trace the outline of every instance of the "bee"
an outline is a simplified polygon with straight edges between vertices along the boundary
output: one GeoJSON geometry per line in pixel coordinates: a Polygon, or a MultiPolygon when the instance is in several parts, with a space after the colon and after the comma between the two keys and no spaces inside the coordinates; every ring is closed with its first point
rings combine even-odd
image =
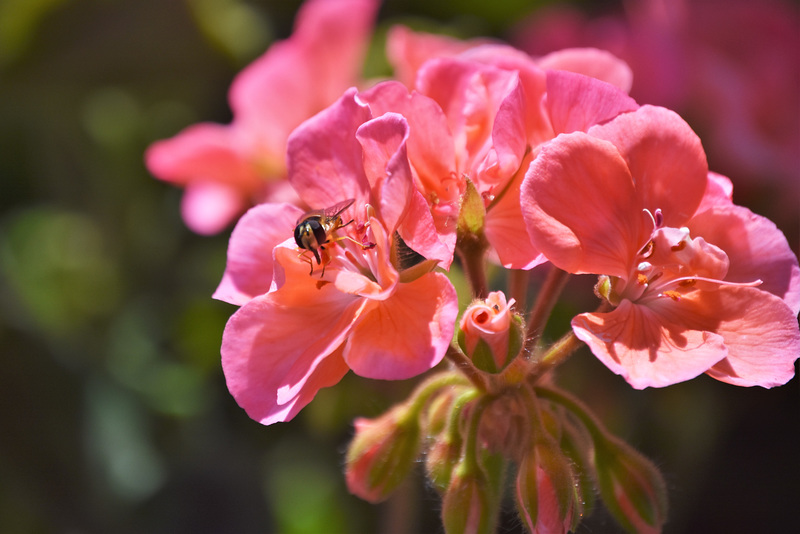
{"type": "MultiPolygon", "coordinates": [[[[306,212],[298,220],[294,230],[294,236],[297,246],[305,251],[310,251],[314,256],[318,265],[322,265],[322,260],[319,251],[324,249],[324,245],[345,239],[353,239],[347,236],[339,237],[332,236],[335,231],[352,223],[353,219],[344,224],[341,214],[354,203],[354,199],[348,199],[328,208],[306,212]]],[[[309,261],[311,268],[310,274],[313,274],[313,262],[309,261]]]]}

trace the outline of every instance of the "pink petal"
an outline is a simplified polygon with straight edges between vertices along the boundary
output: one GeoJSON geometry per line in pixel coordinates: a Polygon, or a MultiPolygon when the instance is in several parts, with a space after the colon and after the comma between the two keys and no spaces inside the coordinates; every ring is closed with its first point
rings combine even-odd
{"type": "Polygon", "coordinates": [[[292,238],[296,222],[303,212],[294,206],[286,204],[263,204],[250,209],[238,222],[231,235],[228,248],[226,269],[222,279],[213,297],[232,304],[241,305],[258,295],[268,292],[273,279],[273,249],[280,243],[292,238]]]}
{"type": "Polygon", "coordinates": [[[590,77],[614,85],[626,93],[630,91],[633,80],[633,72],[626,63],[609,52],[593,48],[568,48],[553,52],[540,58],[536,61],[540,68],[546,70],[551,69],[572,72],[590,77]]]}
{"type": "Polygon", "coordinates": [[[708,179],[705,192],[701,203],[697,210],[698,214],[699,213],[717,205],[728,205],[732,204],[733,185],[730,179],[722,175],[709,171],[708,175],[708,179]]]}
{"type": "Polygon", "coordinates": [[[627,161],[643,206],[653,212],[657,209],[662,209],[665,226],[682,227],[695,212],[700,203],[706,189],[708,169],[705,155],[700,140],[685,121],[675,113],[664,108],[649,106],[644,106],[633,112],[623,114],[606,124],[589,129],[590,134],[612,142],[627,161]]]}
{"type": "Polygon", "coordinates": [[[713,309],[724,310],[716,330],[724,339],[728,352],[727,358],[710,369],[707,374],[718,380],[740,386],[759,386],[769,388],[785,384],[794,376],[795,362],[800,354],[800,332],[795,311],[790,309],[783,301],[773,295],[752,287],[733,287],[727,286],[714,293],[714,301],[707,306],[713,309]]]}
{"type": "Polygon", "coordinates": [[[408,87],[413,87],[417,73],[424,62],[434,57],[453,56],[475,45],[478,41],[463,41],[447,36],[413,31],[403,25],[397,25],[390,28],[387,37],[386,54],[395,71],[395,78],[408,87]]]}
{"type": "Polygon", "coordinates": [[[440,260],[439,266],[445,269],[449,269],[453,259],[457,236],[455,222],[439,230],[436,225],[429,206],[419,191],[413,191],[409,206],[409,210],[398,231],[405,242],[410,248],[428,259],[440,260]]]}
{"type": "Polygon", "coordinates": [[[368,378],[396,380],[410,378],[428,370],[441,361],[452,339],[458,312],[457,295],[450,281],[442,273],[429,273],[410,283],[398,285],[396,291],[388,300],[375,302],[367,308],[349,338],[344,357],[350,367],[355,373],[368,378]]]}
{"type": "Polygon", "coordinates": [[[359,99],[368,102],[374,115],[378,116],[390,112],[397,112],[406,117],[410,130],[407,146],[409,159],[417,175],[422,191],[427,195],[431,194],[441,201],[449,201],[458,199],[462,191],[453,186],[457,172],[454,143],[446,117],[438,104],[430,98],[416,92],[410,93],[403,85],[393,81],[388,81],[377,85],[371,89],[359,94],[359,99]]]}
{"type": "Polygon", "coordinates": [[[478,166],[477,175],[472,178],[480,193],[490,188],[494,189],[501,187],[508,183],[519,168],[527,148],[527,138],[526,125],[524,121],[525,113],[525,93],[521,83],[517,83],[502,102],[494,120],[491,139],[491,147],[488,157],[478,166]]]}
{"type": "Polygon", "coordinates": [[[642,215],[639,209],[633,181],[625,162],[613,145],[580,132],[562,134],[545,146],[532,163],[522,183],[520,198],[524,220],[534,247],[556,266],[571,273],[593,273],[627,277],[632,259],[641,246],[642,215]]]}
{"type": "Polygon", "coordinates": [[[543,106],[543,102],[546,89],[546,80],[545,71],[539,67],[529,55],[511,46],[500,44],[484,44],[475,47],[461,54],[462,58],[478,62],[508,71],[516,72],[520,80],[525,93],[524,122],[526,127],[528,144],[535,146],[554,137],[553,131],[543,106]]]}
{"type": "MultiPolygon", "coordinates": [[[[346,338],[364,303],[361,299],[340,293],[329,284],[318,288],[314,297],[300,300],[285,289],[257,297],[248,302],[233,315],[226,326],[222,342],[222,364],[228,387],[237,402],[252,418],[265,424],[289,420],[313,398],[319,388],[337,382],[347,369],[339,361],[341,351],[336,351],[346,338]],[[309,317],[314,317],[313,326],[309,326],[309,317]]],[[[307,282],[315,288],[317,283],[306,273],[307,282]]]]}
{"type": "Polygon", "coordinates": [[[196,181],[187,184],[181,205],[181,214],[188,228],[197,234],[206,235],[213,235],[222,231],[235,220],[237,216],[247,209],[247,201],[240,191],[226,184],[210,181],[196,181]]]}
{"type": "Polygon", "coordinates": [[[503,192],[490,205],[486,215],[484,230],[487,239],[497,254],[500,262],[505,268],[522,269],[530,269],[546,261],[532,243],[523,218],[520,200],[520,188],[524,174],[533,155],[529,154],[525,159],[517,175],[511,181],[503,192]]]}
{"type": "Polygon", "coordinates": [[[555,134],[577,131],[586,131],[592,126],[606,122],[620,114],[637,109],[639,105],[625,93],[614,86],[587,76],[564,71],[547,71],[547,91],[546,104],[555,134]]]}
{"type": "Polygon", "coordinates": [[[289,138],[287,157],[290,182],[303,200],[315,209],[323,209],[350,198],[356,199],[356,205],[363,205],[368,200],[369,184],[365,175],[362,160],[362,149],[356,138],[356,131],[365,122],[372,118],[369,108],[357,101],[355,89],[349,89],[339,100],[298,127],[289,138]]]}
{"type": "Polygon", "coordinates": [[[402,115],[395,113],[387,113],[362,125],[355,134],[363,149],[363,166],[374,197],[377,193],[378,197],[373,199],[379,212],[381,220],[389,232],[394,232],[408,209],[414,187],[406,146],[409,133],[408,123],[402,115]]]}
{"type": "Polygon", "coordinates": [[[615,373],[620,375],[637,390],[647,387],[663,387],[691,379],[703,373],[726,356],[727,352],[721,336],[710,332],[687,329],[681,325],[669,322],[649,308],[623,300],[619,307],[608,313],[587,313],[576,316],[572,321],[573,330],[578,338],[586,342],[595,356],[615,373]]]}
{"type": "Polygon", "coordinates": [[[256,60],[238,75],[231,86],[229,98],[236,119],[247,124],[247,129],[258,133],[264,145],[277,153],[284,153],[286,140],[293,129],[306,119],[335,101],[347,88],[355,84],[360,77],[362,65],[379,2],[372,0],[311,0],[305,2],[298,13],[293,34],[287,40],[273,44],[266,53],[256,60]]]}
{"type": "Polygon", "coordinates": [[[185,185],[195,180],[206,182],[214,181],[227,184],[246,195],[258,189],[264,181],[251,162],[249,154],[243,152],[240,145],[236,143],[237,133],[233,127],[207,123],[202,123],[188,127],[174,137],[154,143],[145,152],[145,162],[149,171],[160,179],[180,185],[185,185]]]}
{"type": "Polygon", "coordinates": [[[519,84],[519,77],[516,72],[499,69],[492,66],[456,58],[441,58],[428,61],[421,70],[417,79],[417,90],[436,101],[441,107],[447,117],[456,147],[456,155],[460,169],[469,169],[473,164],[476,157],[484,153],[491,138],[495,117],[502,103],[519,84]]]}
{"type": "Polygon", "coordinates": [[[759,280],[763,282],[757,289],[771,293],[784,300],[796,315],[800,310],[800,271],[797,258],[792,251],[784,235],[770,220],[752,213],[746,208],[730,204],[713,207],[695,216],[688,224],[693,236],[701,236],[708,242],[724,250],[730,262],[726,281],[748,283],[759,280]]]}

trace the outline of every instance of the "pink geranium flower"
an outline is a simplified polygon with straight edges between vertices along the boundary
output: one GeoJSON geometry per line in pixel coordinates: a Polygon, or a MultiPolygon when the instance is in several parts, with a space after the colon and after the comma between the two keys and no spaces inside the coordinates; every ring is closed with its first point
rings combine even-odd
{"type": "Polygon", "coordinates": [[[732,204],[723,192],[725,180],[714,177],[714,187],[708,187],[707,165],[700,141],[682,119],[666,109],[646,106],[589,130],[560,136],[544,148],[531,167],[522,186],[523,211],[532,241],[554,265],[569,272],[602,274],[596,292],[615,308],[607,313],[582,313],[572,320],[573,331],[603,363],[637,388],[665,386],[708,372],[712,377],[735,384],[770,387],[787,382],[794,374],[793,363],[800,353],[800,337],[796,317],[800,304],[800,274],[798,264],[782,234],[766,220],[732,204]],[[706,193],[718,200],[703,202],[706,193]]]}
{"type": "Polygon", "coordinates": [[[359,80],[363,57],[379,3],[375,0],[308,0],[298,13],[295,30],[289,39],[275,44],[236,77],[230,89],[229,98],[234,120],[228,125],[204,123],[191,126],[172,138],[154,143],[146,153],[146,166],[156,177],[185,188],[181,212],[188,227],[199,234],[213,234],[222,230],[251,205],[265,201],[300,202],[286,182],[285,152],[288,136],[300,123],[336,100],[343,91],[359,80]]]}
{"type": "Polygon", "coordinates": [[[444,274],[431,271],[436,262],[426,262],[402,271],[396,263],[396,232],[408,213],[414,191],[407,155],[408,125],[403,117],[392,113],[374,117],[368,106],[360,102],[354,88],[333,105],[299,127],[290,138],[288,150],[289,180],[305,202],[314,207],[330,206],[345,199],[355,199],[342,215],[345,224],[320,252],[324,270],[313,262],[314,272],[309,274],[311,258],[298,249],[293,237],[292,207],[266,204],[253,208],[234,229],[226,274],[216,296],[243,305],[230,319],[223,334],[222,362],[229,390],[252,418],[265,424],[289,420],[314,397],[319,389],[337,383],[349,368],[363,377],[382,379],[406,379],[428,370],[441,360],[453,336],[458,301],[454,289],[444,274]],[[251,239],[261,231],[265,239],[251,239]],[[277,235],[285,239],[275,245],[277,235]]]}
{"type": "MultiPolygon", "coordinates": [[[[385,82],[360,95],[378,113],[393,111],[403,114],[410,124],[409,153],[417,187],[428,207],[415,210],[422,217],[430,210],[445,256],[452,257],[456,242],[457,221],[468,179],[474,185],[484,204],[485,214],[484,234],[500,263],[509,268],[529,269],[545,261],[528,239],[520,211],[519,188],[526,170],[541,144],[559,133],[587,129],[637,107],[635,102],[614,86],[586,76],[562,71],[542,71],[529,57],[507,46],[486,45],[473,48],[457,57],[442,57],[428,61],[419,69],[414,92],[397,82],[385,82]]],[[[429,246],[427,256],[445,259],[429,246]]],[[[407,239],[412,248],[418,249],[417,244],[407,239]]]]}

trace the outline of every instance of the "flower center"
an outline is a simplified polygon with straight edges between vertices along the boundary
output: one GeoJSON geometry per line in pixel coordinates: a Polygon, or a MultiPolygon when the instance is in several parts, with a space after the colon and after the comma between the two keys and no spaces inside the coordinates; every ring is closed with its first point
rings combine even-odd
{"type": "MultiPolygon", "coordinates": [[[[723,281],[729,269],[729,259],[724,251],[700,237],[692,238],[689,229],[685,227],[678,228],[663,226],[663,215],[659,209],[653,214],[646,210],[653,223],[653,229],[647,242],[642,246],[634,259],[630,275],[626,279],[602,275],[596,289],[599,295],[604,296],[612,305],[617,305],[624,299],[641,303],[658,299],[668,298],[678,302],[683,296],[693,291],[714,289],[720,285],[733,283],[723,281]]],[[[752,283],[735,285],[759,285],[760,280],[752,283]]]]}

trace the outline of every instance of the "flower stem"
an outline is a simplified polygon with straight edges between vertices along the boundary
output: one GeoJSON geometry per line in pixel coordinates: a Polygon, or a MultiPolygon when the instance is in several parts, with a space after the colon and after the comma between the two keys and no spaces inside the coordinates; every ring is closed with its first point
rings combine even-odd
{"type": "Polygon", "coordinates": [[[417,417],[432,395],[444,388],[449,386],[462,385],[468,385],[469,383],[463,374],[449,371],[435,374],[418,385],[410,396],[413,400],[409,406],[409,417],[417,417]]]}
{"type": "Polygon", "coordinates": [[[538,343],[541,337],[548,319],[556,302],[566,283],[569,278],[570,274],[554,266],[552,266],[540,290],[535,303],[531,311],[526,332],[525,353],[531,354],[534,345],[538,343]]]}
{"type": "Polygon", "coordinates": [[[488,295],[488,285],[485,267],[485,254],[487,246],[484,240],[479,236],[468,234],[460,238],[456,249],[466,276],[470,283],[474,298],[483,299],[488,295]]]}
{"type": "Polygon", "coordinates": [[[525,310],[527,306],[527,294],[530,278],[530,271],[528,271],[517,269],[511,269],[509,272],[509,281],[508,286],[510,297],[514,299],[516,304],[516,309],[521,310],[525,310]]]}
{"type": "Polygon", "coordinates": [[[482,392],[486,392],[490,386],[484,374],[475,367],[470,359],[462,352],[457,348],[451,345],[446,352],[446,356],[455,366],[460,372],[464,374],[475,387],[482,392]]]}

